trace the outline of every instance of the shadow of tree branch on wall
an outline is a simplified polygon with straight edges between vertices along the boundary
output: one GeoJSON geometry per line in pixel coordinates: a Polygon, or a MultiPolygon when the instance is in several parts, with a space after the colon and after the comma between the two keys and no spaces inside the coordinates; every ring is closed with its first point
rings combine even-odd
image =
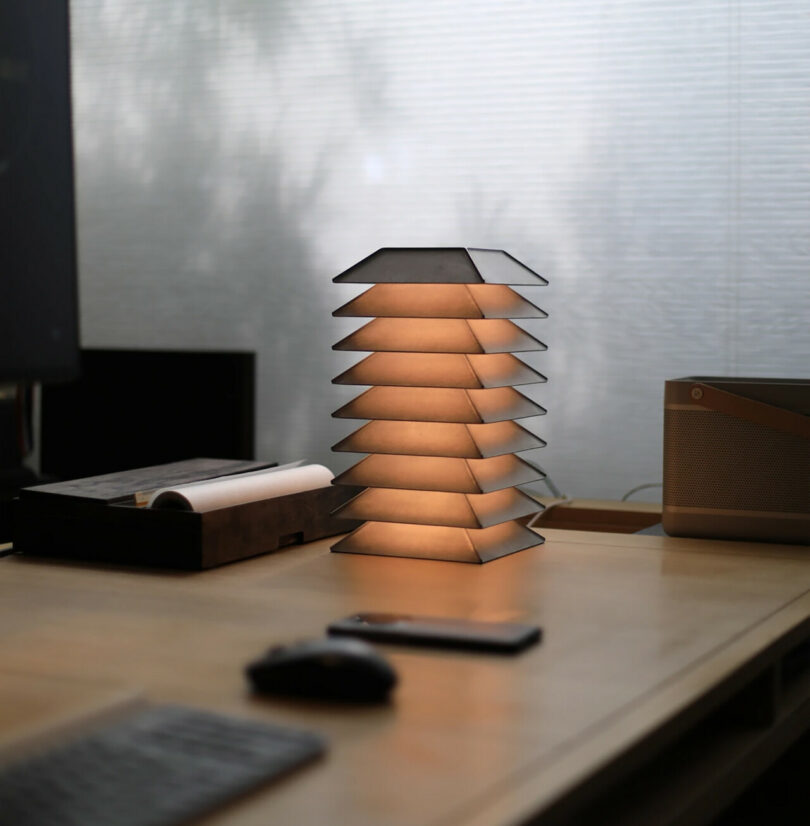
{"type": "MultiPolygon", "coordinates": [[[[323,457],[329,445],[317,443],[325,416],[328,422],[330,381],[333,374],[328,335],[327,277],[316,264],[312,228],[326,219],[320,197],[330,178],[330,161],[341,149],[340,133],[315,150],[308,164],[292,163],[286,120],[289,110],[301,105],[293,79],[288,84],[283,63],[290,51],[301,47],[300,3],[200,2],[177,0],[168,6],[77,0],[73,3],[81,293],[85,345],[257,350],[258,354],[258,452],[271,458],[323,457]]],[[[381,84],[353,87],[338,89],[361,119],[369,93],[378,107],[381,84]]],[[[361,37],[343,42],[347,63],[365,52],[361,37]]]]}

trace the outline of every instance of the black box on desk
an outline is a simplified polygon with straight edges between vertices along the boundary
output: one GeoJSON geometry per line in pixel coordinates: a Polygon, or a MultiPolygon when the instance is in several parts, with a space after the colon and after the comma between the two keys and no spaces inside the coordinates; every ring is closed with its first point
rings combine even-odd
{"type": "Polygon", "coordinates": [[[270,552],[292,544],[308,542],[352,530],[356,525],[329,515],[357,491],[333,486],[201,512],[149,508],[138,504],[147,491],[273,467],[274,463],[211,459],[193,459],[175,463],[22,489],[16,508],[14,531],[14,550],[24,554],[193,570],[205,569],[270,552]]]}
{"type": "Polygon", "coordinates": [[[810,380],[703,377],[688,377],[665,382],[664,424],[663,526],[668,535],[810,544],[810,380]]]}

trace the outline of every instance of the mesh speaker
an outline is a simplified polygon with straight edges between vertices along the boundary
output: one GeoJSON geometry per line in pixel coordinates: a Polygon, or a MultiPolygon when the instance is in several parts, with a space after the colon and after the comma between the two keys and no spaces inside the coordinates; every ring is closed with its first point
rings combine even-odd
{"type": "Polygon", "coordinates": [[[810,382],[802,380],[727,379],[710,377],[690,377],[666,382],[664,425],[663,527],[670,535],[810,544],[810,382]]]}

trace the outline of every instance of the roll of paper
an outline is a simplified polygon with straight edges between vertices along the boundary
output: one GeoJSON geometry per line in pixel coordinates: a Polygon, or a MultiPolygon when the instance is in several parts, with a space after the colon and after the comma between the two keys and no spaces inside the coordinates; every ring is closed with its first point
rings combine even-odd
{"type": "Polygon", "coordinates": [[[170,488],[155,490],[148,502],[147,507],[202,512],[289,495],[328,486],[333,478],[332,472],[322,465],[312,464],[300,466],[284,466],[211,479],[170,488]]]}

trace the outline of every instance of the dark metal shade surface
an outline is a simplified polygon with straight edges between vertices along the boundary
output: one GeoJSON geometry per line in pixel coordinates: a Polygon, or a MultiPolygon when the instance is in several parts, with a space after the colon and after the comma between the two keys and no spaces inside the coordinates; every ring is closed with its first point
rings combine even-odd
{"type": "Polygon", "coordinates": [[[361,283],[388,284],[392,283],[467,284],[546,285],[548,281],[503,250],[468,248],[383,248],[373,253],[333,279],[334,283],[361,283]]]}

